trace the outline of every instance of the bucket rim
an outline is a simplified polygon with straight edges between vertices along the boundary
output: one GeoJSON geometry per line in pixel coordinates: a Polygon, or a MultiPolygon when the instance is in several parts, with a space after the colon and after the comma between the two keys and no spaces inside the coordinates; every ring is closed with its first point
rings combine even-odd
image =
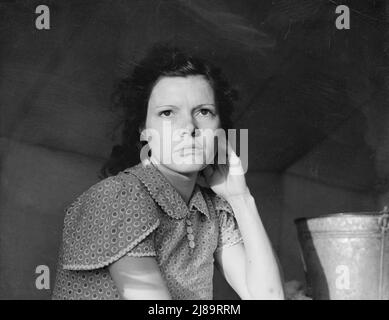
{"type": "Polygon", "coordinates": [[[375,211],[363,211],[361,212],[344,212],[327,214],[323,214],[318,216],[312,217],[301,217],[294,219],[294,223],[297,224],[304,221],[312,220],[316,220],[326,218],[331,218],[346,217],[350,216],[359,217],[377,217],[383,214],[381,213],[383,212],[375,211]]]}

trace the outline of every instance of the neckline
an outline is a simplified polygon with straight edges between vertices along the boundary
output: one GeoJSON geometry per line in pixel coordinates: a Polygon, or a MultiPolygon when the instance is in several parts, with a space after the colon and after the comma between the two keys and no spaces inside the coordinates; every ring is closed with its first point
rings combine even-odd
{"type": "Polygon", "coordinates": [[[167,167],[162,164],[160,164],[151,157],[150,160],[152,166],[161,173],[164,177],[179,194],[184,202],[189,206],[195,194],[197,182],[197,173],[194,178],[192,177],[188,177],[185,175],[174,171],[167,167]]]}
{"type": "Polygon", "coordinates": [[[184,200],[180,194],[154,164],[149,161],[147,161],[126,169],[122,172],[129,173],[136,176],[145,186],[152,197],[167,214],[172,217],[177,219],[181,219],[188,216],[193,206],[195,207],[208,218],[210,218],[210,212],[208,207],[210,204],[209,199],[205,200],[201,187],[196,181],[192,196],[188,204],[184,200]]]}

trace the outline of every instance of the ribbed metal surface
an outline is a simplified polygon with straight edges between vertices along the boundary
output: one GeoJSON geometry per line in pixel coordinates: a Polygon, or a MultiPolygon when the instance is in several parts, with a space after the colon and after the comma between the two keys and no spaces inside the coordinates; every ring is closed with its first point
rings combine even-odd
{"type": "Polygon", "coordinates": [[[325,299],[344,300],[359,299],[363,300],[376,299],[389,299],[389,245],[388,212],[361,212],[359,213],[344,213],[322,216],[315,218],[300,218],[295,221],[297,228],[306,274],[308,289],[314,299],[325,299]]]}

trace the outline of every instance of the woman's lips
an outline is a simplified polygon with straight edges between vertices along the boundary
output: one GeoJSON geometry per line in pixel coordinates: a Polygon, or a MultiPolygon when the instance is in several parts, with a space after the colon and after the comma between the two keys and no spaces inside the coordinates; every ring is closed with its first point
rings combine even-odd
{"type": "Polygon", "coordinates": [[[178,145],[174,148],[174,152],[181,152],[183,150],[189,150],[196,149],[200,150],[204,149],[199,145],[193,144],[189,144],[187,145],[183,145],[185,146],[179,145],[178,145]]]}
{"type": "Polygon", "coordinates": [[[202,152],[202,149],[195,147],[188,147],[186,148],[182,148],[177,151],[182,155],[191,154],[202,152]]]}

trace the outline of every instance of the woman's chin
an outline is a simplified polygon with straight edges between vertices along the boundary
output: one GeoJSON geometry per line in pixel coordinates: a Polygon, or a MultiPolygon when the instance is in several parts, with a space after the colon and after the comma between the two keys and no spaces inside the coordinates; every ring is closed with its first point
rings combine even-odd
{"type": "Polygon", "coordinates": [[[186,174],[198,172],[204,169],[207,165],[203,163],[181,163],[177,164],[173,163],[169,165],[169,168],[177,172],[184,174],[186,174]]]}
{"type": "Polygon", "coordinates": [[[190,154],[186,155],[175,155],[170,157],[169,159],[167,158],[160,162],[166,167],[176,172],[184,174],[188,174],[198,172],[202,170],[207,167],[210,163],[206,159],[203,154],[190,154]]]}

